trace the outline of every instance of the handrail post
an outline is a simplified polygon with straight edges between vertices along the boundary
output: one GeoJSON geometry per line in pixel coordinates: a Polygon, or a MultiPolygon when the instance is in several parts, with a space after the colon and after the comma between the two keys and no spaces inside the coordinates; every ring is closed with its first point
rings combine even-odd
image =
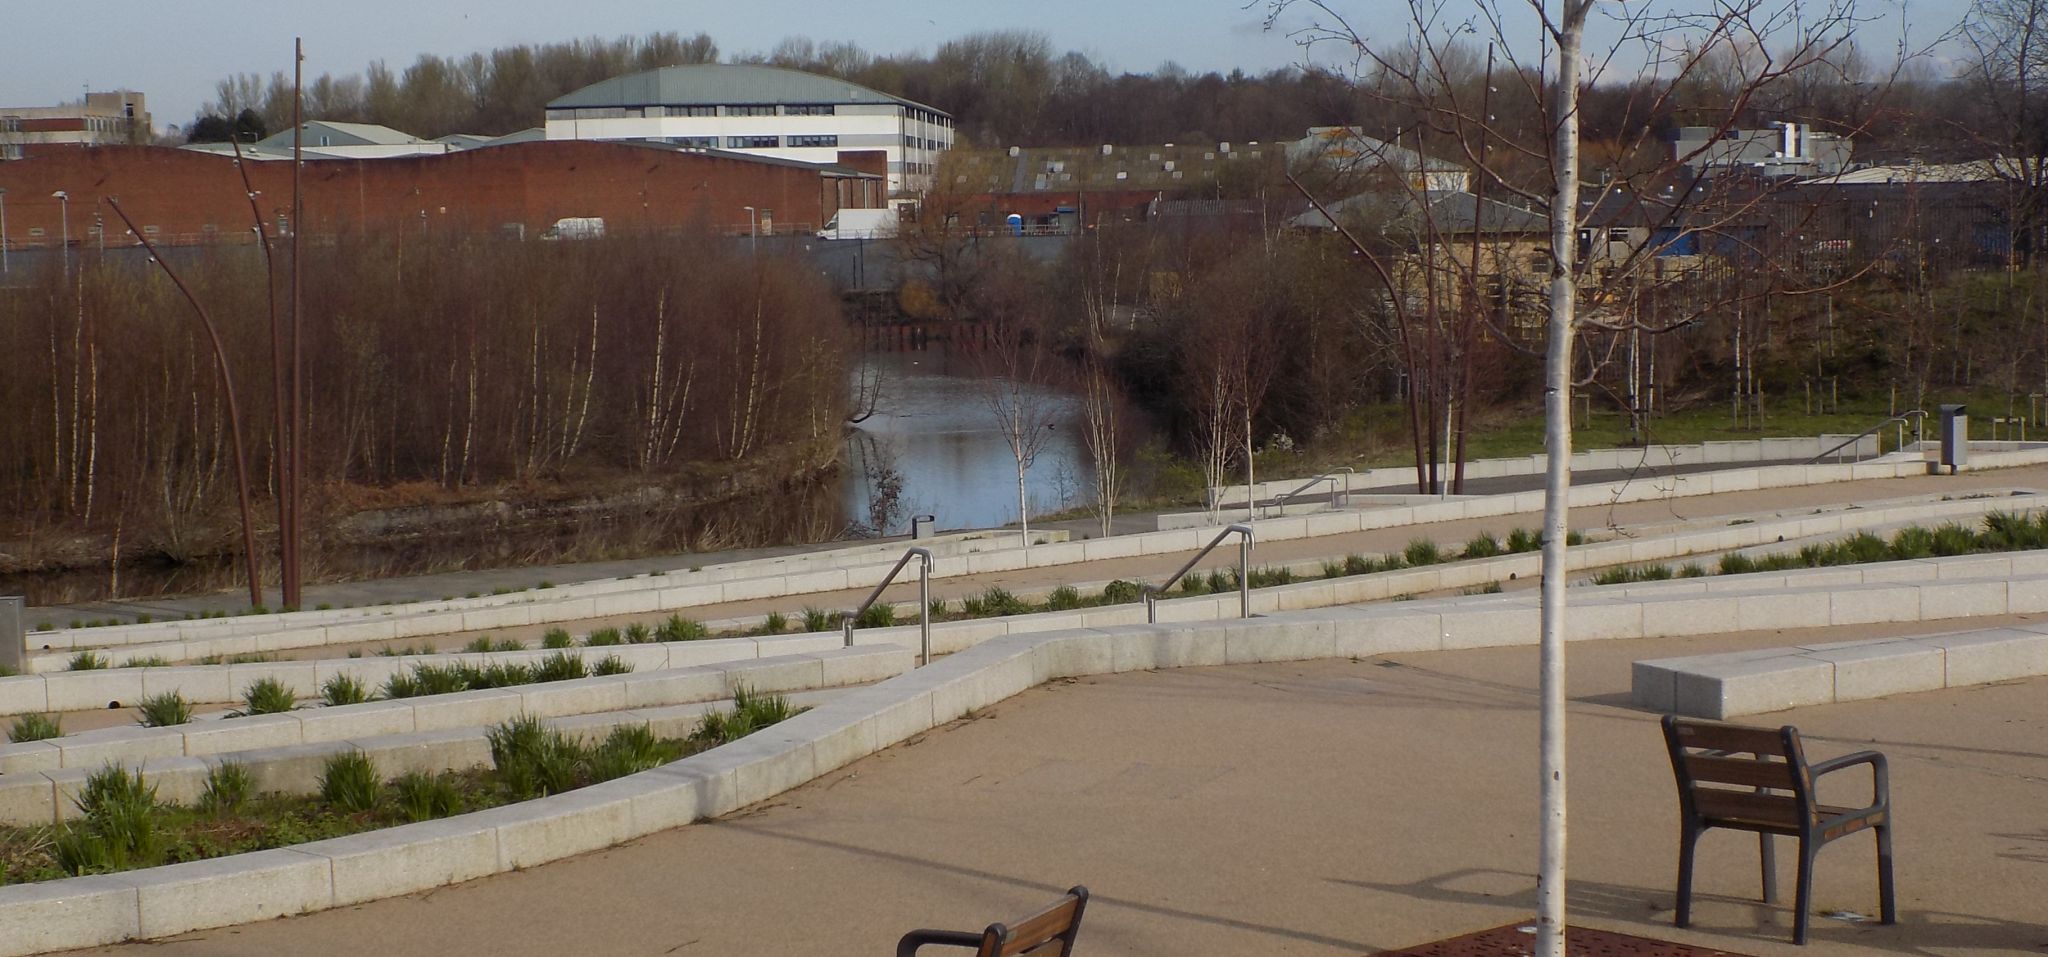
{"type": "Polygon", "coordinates": [[[1250,605],[1249,561],[1252,544],[1252,533],[1248,527],[1240,539],[1239,548],[1240,555],[1239,582],[1241,617],[1247,619],[1252,617],[1250,605]]]}
{"type": "Polygon", "coordinates": [[[844,647],[849,648],[854,647],[854,635],[856,612],[849,612],[842,621],[844,640],[844,647]]]}
{"type": "Polygon", "coordinates": [[[931,649],[931,609],[929,584],[932,562],[928,552],[921,556],[919,590],[921,641],[920,667],[929,664],[931,649]]]}
{"type": "Polygon", "coordinates": [[[1148,624],[1156,624],[1156,618],[1157,596],[1153,590],[1153,586],[1145,585],[1142,590],[1143,599],[1145,605],[1148,624]]]}

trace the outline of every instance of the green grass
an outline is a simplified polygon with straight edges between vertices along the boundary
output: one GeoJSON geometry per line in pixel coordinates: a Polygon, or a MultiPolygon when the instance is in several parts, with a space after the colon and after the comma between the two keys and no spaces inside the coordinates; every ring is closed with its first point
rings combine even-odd
{"type": "Polygon", "coordinates": [[[770,612],[765,618],[762,628],[762,633],[769,635],[780,635],[789,629],[789,621],[787,616],[780,612],[770,612]]]}
{"type": "Polygon", "coordinates": [[[242,697],[244,708],[236,716],[247,715],[279,714],[294,710],[297,706],[296,695],[278,679],[266,677],[251,683],[244,691],[242,697]]]}
{"type": "Polygon", "coordinates": [[[834,626],[833,615],[822,609],[810,606],[806,606],[801,613],[804,631],[808,633],[814,633],[828,631],[834,626]]]}
{"type": "Polygon", "coordinates": [[[68,660],[68,670],[74,671],[101,670],[109,668],[110,664],[108,659],[92,651],[83,651],[75,654],[68,660]]]}
{"type": "Polygon", "coordinates": [[[1504,554],[1505,550],[1501,542],[1489,532],[1481,532],[1466,542],[1460,553],[1461,557],[1467,559],[1488,558],[1504,554]]]}
{"type": "Polygon", "coordinates": [[[130,658],[122,662],[118,667],[129,668],[166,667],[170,665],[169,660],[161,655],[151,655],[130,658]]]}
{"type": "Polygon", "coordinates": [[[1606,569],[1596,574],[1593,579],[1593,584],[1600,585],[1624,584],[1638,582],[1671,580],[1674,576],[1673,570],[1667,565],[1649,565],[1632,567],[1625,566],[1606,569]]]}
{"type": "Polygon", "coordinates": [[[61,737],[61,717],[48,714],[32,713],[19,716],[13,721],[8,733],[9,741],[15,743],[43,740],[61,737]]]}
{"type": "Polygon", "coordinates": [[[1436,542],[1426,539],[1416,539],[1410,541],[1403,550],[1402,557],[1409,566],[1424,566],[1438,563],[1444,560],[1445,556],[1436,542]]]}
{"type": "Polygon", "coordinates": [[[193,714],[190,703],[175,690],[144,698],[139,702],[140,724],[145,727],[165,727],[186,724],[192,720],[193,714]]]}
{"type": "Polygon", "coordinates": [[[679,615],[669,615],[656,630],[656,638],[663,642],[701,640],[710,636],[709,631],[702,623],[679,615]]]}
{"type": "Polygon", "coordinates": [[[360,750],[352,750],[331,756],[324,762],[318,783],[318,792],[322,800],[337,809],[346,812],[366,812],[374,809],[383,793],[383,782],[369,756],[360,750]]]}
{"type": "Polygon", "coordinates": [[[200,810],[215,814],[232,813],[242,809],[254,792],[253,778],[244,765],[234,762],[225,762],[210,769],[204,789],[197,805],[200,810]]]}
{"type": "Polygon", "coordinates": [[[162,861],[169,844],[159,818],[155,786],[145,785],[139,773],[132,773],[117,765],[110,765],[92,773],[75,801],[83,819],[62,829],[53,840],[54,856],[63,873],[71,875],[106,873],[137,867],[154,866],[162,861]]]}
{"type": "Polygon", "coordinates": [[[623,632],[624,643],[635,644],[651,643],[654,639],[653,632],[645,623],[635,622],[626,626],[623,632]]]}
{"type": "Polygon", "coordinates": [[[632,672],[632,666],[626,663],[615,655],[606,655],[590,667],[590,673],[594,676],[606,676],[626,674],[632,672]]]}
{"type": "Polygon", "coordinates": [[[855,628],[878,628],[894,626],[897,622],[894,607],[886,602],[878,602],[865,608],[854,618],[855,628]]]}
{"type": "Polygon", "coordinates": [[[1083,607],[1083,600],[1078,590],[1070,585],[1062,584],[1049,593],[1044,602],[1044,607],[1050,611],[1074,610],[1083,607]]]}
{"type": "Polygon", "coordinates": [[[370,699],[369,690],[361,680],[353,675],[339,674],[331,677],[321,685],[321,697],[327,706],[339,706],[363,703],[370,699]]]}
{"type": "Polygon", "coordinates": [[[562,649],[574,646],[574,639],[567,630],[557,627],[547,629],[542,640],[542,648],[547,649],[562,649]]]}
{"type": "Polygon", "coordinates": [[[584,644],[588,647],[616,646],[625,642],[619,628],[602,628],[593,631],[585,637],[584,644]]]}
{"type": "Polygon", "coordinates": [[[464,798],[456,776],[448,773],[430,774],[419,771],[410,771],[391,781],[391,792],[399,811],[408,821],[415,822],[436,819],[461,813],[464,809],[464,798]]]}
{"type": "Polygon", "coordinates": [[[439,665],[421,664],[388,677],[382,689],[385,698],[398,699],[582,678],[594,674],[622,674],[631,672],[633,666],[614,656],[607,656],[590,667],[579,657],[558,650],[534,664],[495,663],[483,666],[461,663],[439,665]]]}
{"type": "Polygon", "coordinates": [[[484,636],[472,640],[464,646],[463,651],[473,653],[507,652],[524,650],[525,646],[521,643],[512,639],[495,640],[489,636],[484,636]]]}
{"type": "Polygon", "coordinates": [[[1103,588],[1102,599],[1105,604],[1121,604],[1141,601],[1143,597],[1142,585],[1136,582],[1119,579],[1110,582],[1103,588]]]}

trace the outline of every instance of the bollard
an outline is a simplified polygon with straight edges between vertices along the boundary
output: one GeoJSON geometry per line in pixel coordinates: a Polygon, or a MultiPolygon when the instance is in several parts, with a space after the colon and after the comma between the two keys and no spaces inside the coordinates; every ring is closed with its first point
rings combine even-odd
{"type": "Polygon", "coordinates": [[[20,596],[0,596],[0,667],[19,675],[26,672],[26,656],[25,599],[20,596]]]}

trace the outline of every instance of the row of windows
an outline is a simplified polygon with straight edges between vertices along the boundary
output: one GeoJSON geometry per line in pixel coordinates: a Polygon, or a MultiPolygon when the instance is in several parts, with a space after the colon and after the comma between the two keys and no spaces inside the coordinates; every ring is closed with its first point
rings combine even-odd
{"type": "Polygon", "coordinates": [[[780,146],[780,138],[776,136],[729,136],[727,140],[727,147],[731,149],[774,148],[780,146]]]}
{"type": "Polygon", "coordinates": [[[917,121],[929,123],[945,128],[951,128],[952,122],[949,117],[932,111],[915,108],[906,109],[907,118],[917,121]]]}
{"type": "Polygon", "coordinates": [[[684,105],[633,107],[594,107],[548,110],[548,119],[608,119],[654,117],[777,116],[836,116],[836,106],[829,104],[800,104],[783,106],[767,105],[684,105]]]}
{"type": "Polygon", "coordinates": [[[787,138],[787,145],[792,148],[805,147],[837,147],[839,139],[838,135],[792,135],[787,138]]]}
{"type": "Polygon", "coordinates": [[[912,149],[937,150],[946,148],[940,140],[923,138],[904,134],[901,138],[903,146],[912,149]]]}

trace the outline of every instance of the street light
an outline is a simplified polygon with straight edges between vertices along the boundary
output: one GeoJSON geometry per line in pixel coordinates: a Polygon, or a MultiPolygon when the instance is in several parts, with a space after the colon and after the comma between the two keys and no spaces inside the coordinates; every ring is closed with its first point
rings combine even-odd
{"type": "Polygon", "coordinates": [[[63,263],[64,267],[64,275],[69,276],[68,204],[68,191],[58,190],[51,194],[53,198],[59,199],[62,205],[61,226],[63,263]]]}
{"type": "Polygon", "coordinates": [[[749,213],[750,231],[750,253],[757,251],[758,246],[757,213],[756,208],[751,206],[744,206],[745,211],[749,213]]]}
{"type": "Polygon", "coordinates": [[[4,199],[6,192],[5,187],[0,187],[0,274],[5,274],[10,271],[8,261],[8,247],[4,199]]]}

